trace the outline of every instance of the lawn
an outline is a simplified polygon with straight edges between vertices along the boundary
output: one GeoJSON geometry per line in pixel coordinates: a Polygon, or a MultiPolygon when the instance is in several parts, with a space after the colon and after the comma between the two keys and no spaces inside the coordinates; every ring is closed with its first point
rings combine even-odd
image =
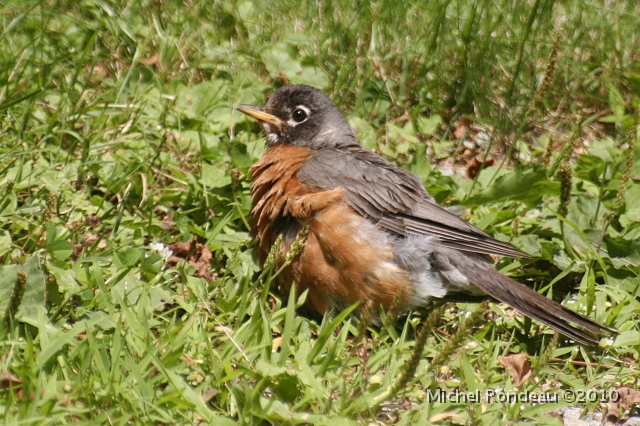
{"type": "Polygon", "coordinates": [[[567,407],[579,407],[583,413],[622,421],[640,405],[640,70],[640,3],[569,0],[494,1],[452,0],[370,2],[285,0],[278,2],[224,1],[6,0],[0,6],[0,424],[18,424],[332,424],[562,424],[567,407]],[[363,145],[416,174],[439,203],[457,208],[476,226],[532,255],[530,259],[495,258],[501,271],[593,319],[620,330],[593,347],[576,344],[501,304],[448,302],[410,313],[381,312],[382,324],[372,325],[347,311],[315,321],[295,313],[304,296],[278,295],[273,262],[262,268],[253,260],[248,169],[266,149],[259,125],[232,108],[239,103],[262,105],[275,89],[289,83],[306,83],[327,91],[344,113],[363,145]],[[545,402],[487,396],[492,393],[548,396],[545,402]],[[473,403],[452,397],[460,394],[483,396],[473,403]]]}

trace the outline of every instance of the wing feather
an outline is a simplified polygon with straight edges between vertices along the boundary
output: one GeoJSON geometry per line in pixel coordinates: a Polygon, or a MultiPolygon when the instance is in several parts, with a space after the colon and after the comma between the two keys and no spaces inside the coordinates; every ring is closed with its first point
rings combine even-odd
{"type": "Polygon", "coordinates": [[[342,186],[347,190],[346,201],[351,207],[389,232],[404,236],[412,234],[435,235],[439,237],[439,244],[463,251],[486,254],[495,254],[514,257],[528,257],[528,255],[518,250],[511,244],[494,239],[484,232],[436,203],[426,191],[417,177],[374,154],[355,144],[339,148],[327,148],[316,151],[298,172],[299,178],[308,185],[323,190],[331,190],[342,186]]]}

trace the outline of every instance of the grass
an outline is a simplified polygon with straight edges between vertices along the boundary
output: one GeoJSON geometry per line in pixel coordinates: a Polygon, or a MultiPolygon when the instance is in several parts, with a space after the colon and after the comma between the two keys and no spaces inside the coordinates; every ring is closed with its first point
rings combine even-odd
{"type": "Polygon", "coordinates": [[[542,404],[499,402],[472,404],[428,400],[429,392],[498,389],[553,393],[571,390],[613,391],[623,385],[638,388],[640,340],[640,243],[640,145],[636,126],[640,101],[639,6],[629,1],[611,8],[590,0],[512,2],[502,1],[359,2],[211,2],[7,1],[0,7],[0,316],[0,422],[7,424],[191,424],[392,423],[561,424],[551,411],[576,405],[591,413],[608,409],[598,398],[542,404]],[[595,349],[574,344],[498,304],[451,303],[402,316],[382,313],[383,325],[370,327],[345,312],[316,322],[295,314],[296,298],[270,292],[274,270],[256,266],[248,233],[250,198],[247,171],[265,149],[258,125],[231,110],[238,103],[263,103],[274,89],[289,82],[313,84],[332,94],[365,145],[417,174],[440,203],[466,206],[471,222],[534,255],[533,260],[499,260],[500,269],[621,332],[595,349]],[[533,377],[521,383],[502,366],[498,357],[523,353],[532,361],[533,377]],[[464,177],[473,158],[494,165],[464,177]],[[156,242],[171,244],[172,255],[156,242]]]}

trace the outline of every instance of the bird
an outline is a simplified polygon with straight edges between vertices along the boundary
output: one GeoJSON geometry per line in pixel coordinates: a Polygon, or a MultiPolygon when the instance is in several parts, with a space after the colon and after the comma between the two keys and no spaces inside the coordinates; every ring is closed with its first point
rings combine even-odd
{"type": "Polygon", "coordinates": [[[529,257],[510,243],[497,240],[436,202],[416,176],[363,147],[341,112],[325,91],[306,85],[286,85],[276,90],[263,107],[243,104],[234,108],[261,123],[266,137],[266,151],[250,169],[252,205],[252,222],[250,235],[257,239],[256,258],[263,264],[276,241],[280,253],[289,253],[298,233],[305,228],[308,233],[304,247],[277,278],[286,291],[294,281],[298,292],[308,291],[304,309],[319,316],[361,302],[388,309],[395,303],[406,310],[423,306],[431,301],[457,296],[488,297],[507,304],[523,314],[582,344],[595,345],[608,333],[617,330],[580,315],[496,270],[489,255],[529,257]]]}

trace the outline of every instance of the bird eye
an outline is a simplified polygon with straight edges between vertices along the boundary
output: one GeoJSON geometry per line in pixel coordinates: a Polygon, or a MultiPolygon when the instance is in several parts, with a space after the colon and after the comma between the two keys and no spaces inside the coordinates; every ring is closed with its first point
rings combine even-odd
{"type": "Polygon", "coordinates": [[[292,115],[293,120],[299,123],[303,121],[307,118],[307,113],[303,109],[299,108],[295,110],[292,115]]]}

